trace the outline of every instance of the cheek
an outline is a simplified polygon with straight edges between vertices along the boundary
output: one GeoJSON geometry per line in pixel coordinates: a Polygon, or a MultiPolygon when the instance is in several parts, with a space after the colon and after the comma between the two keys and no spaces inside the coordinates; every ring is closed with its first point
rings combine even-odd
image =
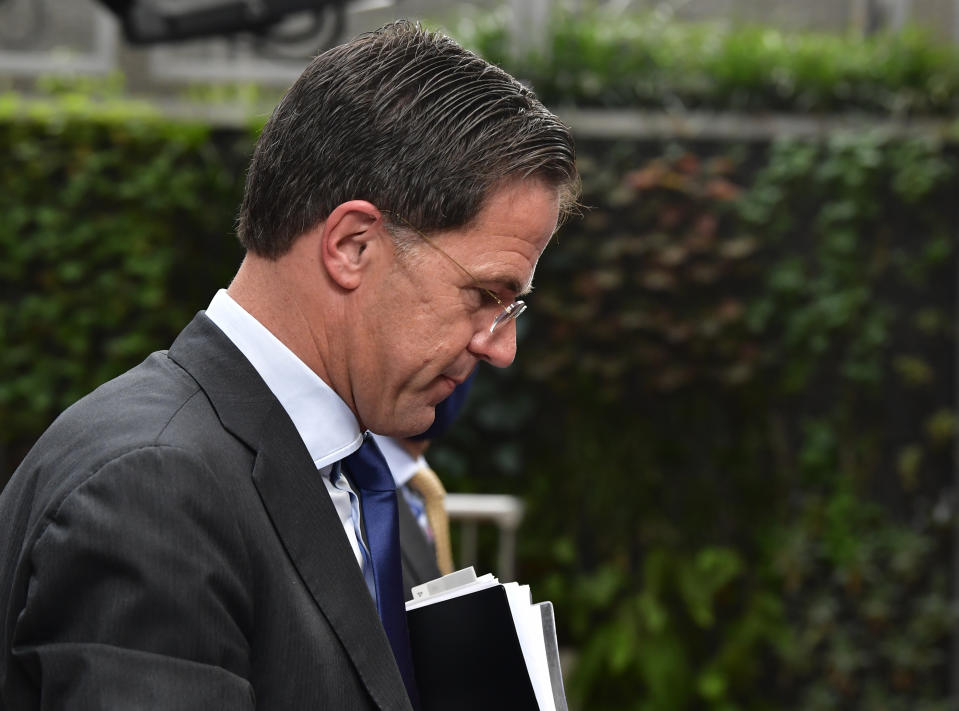
{"type": "Polygon", "coordinates": [[[410,283],[398,279],[391,285],[390,298],[382,299],[378,305],[376,320],[378,333],[369,335],[378,341],[376,352],[382,362],[378,364],[381,373],[388,374],[392,382],[414,382],[434,378],[449,366],[451,361],[467,348],[473,336],[473,321],[462,291],[447,285],[435,285],[432,289],[429,282],[410,283]]]}
{"type": "Polygon", "coordinates": [[[448,319],[425,318],[416,321],[406,333],[392,345],[391,357],[403,362],[411,379],[421,381],[431,380],[445,371],[467,351],[473,335],[473,329],[469,320],[461,314],[458,318],[448,319]]]}
{"type": "Polygon", "coordinates": [[[443,343],[467,333],[471,330],[470,312],[461,298],[446,296],[421,301],[406,311],[406,321],[411,331],[415,331],[425,344],[434,343],[437,348],[442,348],[443,343]]]}

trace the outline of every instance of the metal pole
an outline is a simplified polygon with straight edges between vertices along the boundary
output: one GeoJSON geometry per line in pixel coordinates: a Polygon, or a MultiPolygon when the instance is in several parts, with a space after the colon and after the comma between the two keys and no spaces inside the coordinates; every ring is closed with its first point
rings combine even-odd
{"type": "Polygon", "coordinates": [[[889,4],[887,8],[889,14],[887,26],[894,32],[898,32],[902,30],[911,18],[913,1],[911,0],[889,0],[889,4]]]}
{"type": "Polygon", "coordinates": [[[512,16],[512,23],[511,32],[513,47],[517,57],[522,58],[534,53],[543,54],[547,49],[547,36],[550,4],[549,0],[511,0],[512,16]]]}
{"type": "Polygon", "coordinates": [[[506,581],[512,581],[516,580],[515,573],[516,539],[516,531],[514,527],[501,526],[499,530],[499,544],[497,568],[497,572],[500,579],[506,581]]]}
{"type": "MultiPolygon", "coordinates": [[[[959,496],[959,437],[955,437],[953,447],[953,472],[954,490],[952,494],[952,573],[952,587],[951,596],[954,607],[959,607],[959,515],[957,515],[957,496],[959,496]]],[[[957,250],[954,272],[956,276],[956,282],[954,296],[954,326],[957,335],[953,346],[954,388],[954,410],[959,408],[959,250],[957,250]]],[[[950,708],[954,711],[959,711],[959,626],[954,626],[952,633],[951,656],[949,662],[950,708]]],[[[959,0],[956,0],[956,11],[959,16],[959,0]]],[[[954,220],[959,221],[959,217],[954,209],[954,220]]],[[[956,225],[957,239],[959,239],[959,225],[956,225]]]]}
{"type": "Polygon", "coordinates": [[[475,520],[463,521],[461,530],[460,551],[460,559],[458,564],[460,568],[477,564],[478,537],[477,524],[475,520]]]}

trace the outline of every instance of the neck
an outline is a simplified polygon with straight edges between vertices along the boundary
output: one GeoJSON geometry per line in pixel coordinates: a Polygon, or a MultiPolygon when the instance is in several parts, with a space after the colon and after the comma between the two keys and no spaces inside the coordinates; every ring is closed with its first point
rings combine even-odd
{"type": "Polygon", "coordinates": [[[321,311],[313,312],[309,306],[317,300],[303,293],[302,280],[296,272],[296,261],[285,256],[274,260],[247,254],[227,291],[232,298],[266,328],[324,381],[332,386],[329,362],[332,356],[325,330],[327,320],[321,311]]]}

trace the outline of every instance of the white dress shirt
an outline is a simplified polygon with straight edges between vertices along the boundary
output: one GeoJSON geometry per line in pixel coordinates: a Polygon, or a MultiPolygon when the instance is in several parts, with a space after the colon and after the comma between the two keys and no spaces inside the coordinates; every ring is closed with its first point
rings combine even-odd
{"type": "Polygon", "coordinates": [[[394,479],[397,488],[404,487],[417,471],[428,464],[423,456],[414,457],[405,450],[400,443],[393,438],[377,434],[372,435],[387,462],[394,479]]]}
{"type": "Polygon", "coordinates": [[[397,490],[404,498],[409,505],[417,521],[429,541],[433,537],[426,514],[424,502],[417,492],[407,485],[410,479],[421,469],[429,465],[423,456],[413,457],[395,438],[376,434],[372,435],[387,462],[394,479],[397,490]]]}
{"type": "Polygon", "coordinates": [[[361,544],[358,498],[333,464],[359,449],[363,441],[363,434],[353,413],[342,399],[314,372],[265,327],[228,295],[225,290],[219,290],[205,313],[236,346],[252,365],[289,415],[317,468],[329,493],[359,565],[364,569],[364,548],[361,544]]]}

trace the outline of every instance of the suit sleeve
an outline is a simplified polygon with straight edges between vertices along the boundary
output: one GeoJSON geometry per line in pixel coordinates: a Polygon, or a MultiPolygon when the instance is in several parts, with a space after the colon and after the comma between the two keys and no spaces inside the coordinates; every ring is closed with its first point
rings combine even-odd
{"type": "Polygon", "coordinates": [[[246,549],[228,497],[212,472],[194,457],[177,448],[154,446],[133,451],[107,463],[47,513],[46,523],[28,554],[31,572],[25,603],[15,630],[13,653],[38,688],[43,709],[109,709],[254,709],[253,689],[249,682],[250,652],[246,634],[253,617],[246,549]]]}

